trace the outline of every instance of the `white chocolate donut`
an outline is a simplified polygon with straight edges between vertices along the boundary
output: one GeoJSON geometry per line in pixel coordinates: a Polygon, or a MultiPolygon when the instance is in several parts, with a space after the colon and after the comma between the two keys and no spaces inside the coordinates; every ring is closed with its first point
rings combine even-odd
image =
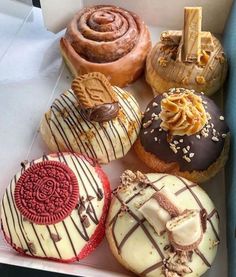
{"type": "Polygon", "coordinates": [[[219,240],[219,221],[218,214],[212,202],[208,196],[198,185],[183,178],[171,175],[157,173],[144,175],[139,172],[135,173],[127,171],[121,176],[122,183],[114,193],[107,219],[106,234],[111,250],[120,263],[130,270],[141,276],[195,276],[201,276],[211,265],[215,257],[219,240]],[[162,200],[155,206],[153,195],[157,194],[162,194],[162,200]],[[160,230],[160,222],[165,222],[166,226],[163,230],[160,230]],[[196,221],[196,212],[201,216],[201,225],[199,229],[199,216],[196,221]],[[177,243],[182,243],[183,250],[175,248],[177,243]],[[170,213],[170,218],[165,214],[168,209],[170,213]],[[180,217],[175,217],[179,210],[180,217]],[[175,226],[178,222],[182,222],[179,226],[175,226]],[[171,229],[176,233],[170,234],[171,229]],[[188,237],[184,235],[179,232],[184,232],[188,237]],[[177,206],[173,210],[173,205],[177,206]],[[163,232],[158,233],[158,229],[163,232]],[[152,216],[153,221],[149,220],[152,216]],[[189,217],[188,221],[185,217],[189,217]]]}
{"type": "Polygon", "coordinates": [[[94,121],[90,121],[85,118],[78,107],[77,101],[73,91],[69,90],[62,94],[59,98],[55,100],[50,109],[45,115],[42,121],[40,131],[44,140],[51,151],[68,151],[85,154],[90,157],[94,158],[100,162],[98,163],[107,163],[113,160],[123,157],[130,149],[133,144],[136,140],[141,126],[141,112],[138,103],[131,94],[117,87],[113,87],[114,92],[117,96],[120,108],[117,117],[112,120],[106,122],[100,123],[94,121]]]}
{"type": "MultiPolygon", "coordinates": [[[[6,240],[15,250],[25,255],[64,262],[71,262],[82,259],[95,249],[102,239],[104,235],[104,228],[106,215],[110,199],[110,191],[108,179],[99,166],[91,160],[77,154],[61,153],[56,154],[51,154],[26,164],[22,164],[22,169],[12,179],[6,191],[0,204],[1,212],[1,223],[3,232],[6,240]],[[66,168],[73,172],[78,188],[79,193],[76,199],[75,206],[67,213],[65,218],[57,223],[47,224],[37,224],[24,216],[16,201],[16,188],[19,184],[19,179],[30,171],[26,171],[38,165],[52,164],[51,162],[56,162],[56,169],[61,164],[66,168]]],[[[56,202],[64,200],[56,196],[64,192],[63,187],[58,192],[58,181],[56,189],[52,190],[52,183],[58,178],[58,174],[52,174],[48,183],[44,180],[49,176],[42,176],[33,182],[32,194],[36,195],[32,200],[23,196],[25,201],[29,201],[32,206],[35,201],[39,205],[43,205],[43,215],[48,212],[47,206],[52,205],[58,209],[62,207],[62,203],[57,206],[56,202]],[[39,190],[41,193],[40,201],[37,201],[39,196],[39,190]]],[[[42,216],[39,210],[36,214],[42,216]]],[[[29,195],[27,189],[25,194],[29,195]]],[[[54,210],[51,214],[56,214],[54,210]]],[[[60,181],[60,187],[62,182],[60,181]]]]}

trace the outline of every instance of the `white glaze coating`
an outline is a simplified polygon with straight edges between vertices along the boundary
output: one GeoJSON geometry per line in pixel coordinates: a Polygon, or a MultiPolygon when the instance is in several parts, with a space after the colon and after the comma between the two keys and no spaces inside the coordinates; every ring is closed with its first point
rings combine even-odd
{"type": "Polygon", "coordinates": [[[137,102],[131,94],[122,90],[117,87],[113,87],[114,91],[118,98],[120,107],[118,115],[115,119],[102,123],[94,122],[86,120],[78,107],[77,101],[72,90],[68,90],[57,99],[55,100],[50,109],[43,118],[40,130],[43,138],[47,144],[51,151],[70,151],[85,154],[96,159],[101,163],[107,163],[113,160],[121,158],[127,153],[138,136],[141,124],[141,113],[137,102]]]}
{"type": "Polygon", "coordinates": [[[164,186],[168,187],[177,196],[179,204],[187,209],[206,210],[208,217],[206,226],[206,230],[198,247],[197,253],[193,251],[192,261],[187,264],[193,272],[185,275],[191,277],[201,276],[209,267],[213,261],[216,254],[219,237],[219,231],[218,227],[219,221],[217,213],[212,202],[204,191],[198,186],[183,178],[170,175],[154,173],[146,175],[153,185],[143,189],[137,182],[118,190],[113,199],[110,208],[107,221],[107,237],[112,250],[116,257],[128,268],[138,274],[144,276],[165,276],[163,273],[163,263],[170,253],[165,247],[169,245],[169,239],[166,231],[162,236],[158,236],[150,224],[144,218],[138,210],[139,206],[152,196],[156,189],[160,189],[164,186]],[[128,212],[124,211],[124,205],[130,211],[128,212]],[[199,199],[197,201],[193,194],[199,199]],[[122,205],[122,212],[119,211],[122,205]]]}
{"type": "Polygon", "coordinates": [[[101,217],[104,204],[104,195],[101,200],[99,200],[95,191],[99,188],[104,194],[102,182],[93,166],[88,161],[73,154],[56,154],[46,156],[34,161],[30,164],[34,164],[45,160],[58,161],[67,164],[74,173],[78,181],[79,189],[79,196],[78,203],[81,203],[81,199],[85,198],[85,209],[80,215],[77,207],[62,221],[53,225],[39,225],[24,219],[16,206],[14,198],[14,191],[17,180],[19,179],[21,175],[30,165],[29,162],[21,171],[17,173],[11,181],[4,195],[0,205],[2,227],[6,237],[10,239],[12,244],[16,247],[22,249],[26,254],[39,257],[48,258],[53,258],[62,260],[70,260],[77,256],[86,244],[94,232],[101,217]],[[88,216],[90,224],[90,226],[84,229],[81,219],[82,214],[88,216]],[[87,207],[92,204],[96,211],[91,215],[98,219],[96,220],[91,220],[91,218],[87,212],[87,207]],[[58,236],[62,239],[56,242],[52,239],[50,233],[58,236]],[[90,202],[86,200],[88,195],[94,197],[90,202]]]}

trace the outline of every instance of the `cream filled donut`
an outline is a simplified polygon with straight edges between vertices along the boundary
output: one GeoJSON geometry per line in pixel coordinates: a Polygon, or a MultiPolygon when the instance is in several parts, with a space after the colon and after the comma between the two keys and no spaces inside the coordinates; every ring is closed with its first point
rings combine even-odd
{"type": "Polygon", "coordinates": [[[146,57],[151,47],[151,43],[150,34],[147,27],[138,15],[119,7],[102,5],[94,5],[96,6],[87,7],[81,10],[76,14],[68,25],[65,36],[61,38],[60,45],[61,53],[72,74],[75,76],[92,72],[101,72],[108,78],[111,84],[122,87],[136,80],[142,72],[145,66],[146,57]]]}
{"type": "Polygon", "coordinates": [[[156,173],[144,174],[127,170],[121,177],[121,183],[115,191],[110,207],[106,224],[106,235],[112,252],[119,262],[128,269],[140,276],[146,276],[150,277],[163,276],[167,277],[178,276],[194,277],[203,275],[211,266],[216,254],[219,241],[219,217],[214,205],[208,196],[198,185],[187,180],[181,177],[165,174],[156,173]]]}
{"type": "Polygon", "coordinates": [[[5,193],[1,202],[1,225],[6,241],[17,251],[25,255],[35,257],[42,258],[64,262],[70,262],[77,261],[85,257],[96,248],[103,238],[105,230],[104,225],[110,199],[110,191],[109,182],[105,174],[96,162],[83,156],[72,153],[59,153],[46,156],[28,163],[22,163],[22,168],[13,178],[5,193]]]}
{"type": "Polygon", "coordinates": [[[123,157],[129,150],[137,138],[141,124],[141,112],[138,104],[131,94],[117,87],[112,87],[102,73],[91,73],[76,78],[72,84],[72,88],[64,93],[57,99],[53,103],[50,109],[43,118],[41,125],[40,131],[44,140],[51,151],[70,151],[85,154],[96,159],[101,163],[107,163],[113,160],[123,157]]]}
{"type": "Polygon", "coordinates": [[[222,169],[227,160],[230,143],[230,135],[228,126],[222,113],[213,100],[202,94],[189,89],[179,88],[173,88],[166,92],[157,96],[149,103],[144,114],[139,138],[135,144],[135,150],[140,159],[148,166],[157,172],[164,172],[179,175],[195,182],[203,182],[211,178],[222,169]]]}

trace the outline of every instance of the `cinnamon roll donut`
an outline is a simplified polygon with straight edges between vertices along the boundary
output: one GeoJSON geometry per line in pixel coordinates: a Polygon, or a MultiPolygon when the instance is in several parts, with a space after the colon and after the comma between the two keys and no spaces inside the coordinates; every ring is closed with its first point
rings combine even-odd
{"type": "Polygon", "coordinates": [[[92,72],[101,72],[108,78],[112,85],[116,85],[122,87],[136,80],[139,76],[144,68],[146,57],[151,47],[150,34],[146,26],[139,16],[131,12],[118,7],[98,5],[82,9],[74,17],[67,27],[65,37],[61,38],[60,47],[62,55],[71,72],[75,76],[92,72]]]}

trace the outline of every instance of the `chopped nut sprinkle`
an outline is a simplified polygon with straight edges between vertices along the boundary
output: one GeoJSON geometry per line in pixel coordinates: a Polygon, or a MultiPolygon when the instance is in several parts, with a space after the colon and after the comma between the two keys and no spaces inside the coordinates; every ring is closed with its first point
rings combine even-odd
{"type": "Polygon", "coordinates": [[[182,150],[184,154],[187,154],[189,152],[185,149],[187,148],[183,148],[182,150]]]}
{"type": "Polygon", "coordinates": [[[166,67],[167,66],[168,60],[167,60],[163,57],[159,57],[158,60],[158,62],[161,66],[166,67]]]}
{"type": "Polygon", "coordinates": [[[157,117],[158,115],[156,113],[152,113],[151,117],[152,116],[153,117],[157,117]]]}
{"type": "Polygon", "coordinates": [[[206,113],[208,121],[209,119],[210,121],[211,117],[209,113],[208,113],[206,113]]]}
{"type": "Polygon", "coordinates": [[[176,91],[176,89],[174,88],[173,88],[168,91],[172,93],[176,91]]]}
{"type": "Polygon", "coordinates": [[[208,138],[208,134],[206,130],[205,129],[205,128],[201,130],[201,135],[206,138],[207,136],[208,138]]]}
{"type": "Polygon", "coordinates": [[[153,140],[158,141],[158,138],[156,137],[153,138],[155,139],[153,140]]]}
{"type": "Polygon", "coordinates": [[[194,157],[195,154],[194,153],[190,153],[189,156],[190,158],[194,157]]]}
{"type": "Polygon", "coordinates": [[[224,116],[220,116],[219,119],[223,121],[224,120],[224,116]]]}
{"type": "Polygon", "coordinates": [[[148,120],[147,122],[143,123],[143,128],[147,128],[148,127],[152,124],[152,120],[148,120]]]}
{"type": "Polygon", "coordinates": [[[198,135],[196,135],[196,138],[201,139],[201,137],[198,133],[198,135]]]}
{"type": "Polygon", "coordinates": [[[183,139],[180,139],[179,142],[182,143],[183,143],[183,139]]]}
{"type": "Polygon", "coordinates": [[[224,138],[228,135],[223,133],[222,136],[222,138],[224,138]]]}
{"type": "Polygon", "coordinates": [[[212,139],[213,141],[218,142],[219,140],[217,137],[213,136],[212,139]]]}
{"type": "Polygon", "coordinates": [[[177,147],[171,146],[170,145],[170,149],[176,154],[178,152],[176,148],[177,147]]]}
{"type": "Polygon", "coordinates": [[[198,75],[195,79],[198,84],[202,85],[206,83],[204,76],[199,75],[199,77],[198,75]]]}
{"type": "Polygon", "coordinates": [[[159,105],[155,102],[153,102],[152,106],[155,107],[159,105]]]}
{"type": "Polygon", "coordinates": [[[187,162],[191,162],[191,159],[185,155],[184,154],[183,159],[186,160],[187,162]]]}

